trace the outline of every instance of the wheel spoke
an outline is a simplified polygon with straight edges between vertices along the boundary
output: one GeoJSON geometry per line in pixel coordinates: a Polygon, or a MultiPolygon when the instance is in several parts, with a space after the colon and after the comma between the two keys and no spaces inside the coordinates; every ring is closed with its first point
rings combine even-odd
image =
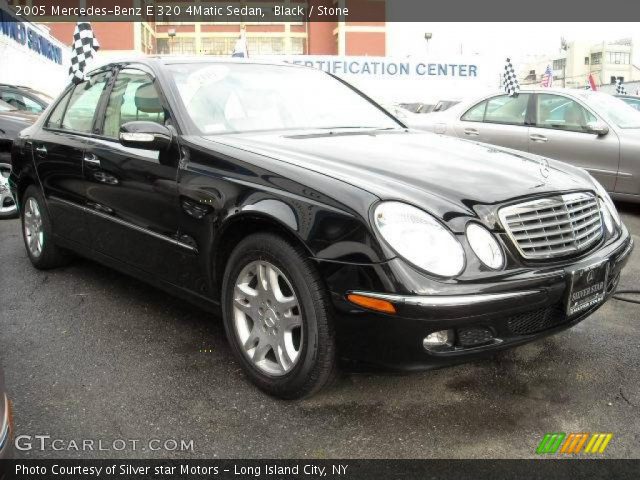
{"type": "Polygon", "coordinates": [[[234,300],[234,307],[240,310],[246,315],[252,316],[254,312],[254,308],[250,301],[248,302],[241,296],[237,296],[234,300]]]}
{"type": "Polygon", "coordinates": [[[271,350],[272,346],[263,340],[260,340],[253,353],[253,358],[254,362],[259,362],[263,361],[270,350],[271,350]]]}
{"type": "Polygon", "coordinates": [[[266,292],[270,290],[269,286],[268,267],[267,263],[260,262],[257,267],[258,289],[264,292],[266,292]]]}
{"type": "Polygon", "coordinates": [[[283,371],[288,371],[291,367],[293,360],[291,359],[287,350],[285,347],[284,342],[281,342],[274,350],[276,357],[278,365],[282,368],[283,371]]]}

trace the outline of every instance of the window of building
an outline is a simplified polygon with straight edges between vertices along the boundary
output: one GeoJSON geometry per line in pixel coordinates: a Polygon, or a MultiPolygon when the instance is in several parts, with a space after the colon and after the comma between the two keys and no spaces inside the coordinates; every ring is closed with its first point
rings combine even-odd
{"type": "Polygon", "coordinates": [[[233,52],[234,47],[238,37],[228,37],[205,37],[201,39],[201,53],[209,55],[226,56],[230,56],[233,52]]]}
{"type": "Polygon", "coordinates": [[[630,64],[630,53],[626,52],[608,52],[609,59],[609,63],[616,64],[630,64]]]}
{"type": "Polygon", "coordinates": [[[284,42],[284,37],[247,37],[247,48],[250,55],[262,55],[281,54],[285,53],[284,42]]]}
{"type": "Polygon", "coordinates": [[[590,60],[588,56],[585,56],[584,59],[584,63],[585,65],[589,65],[590,64],[590,60]]]}
{"type": "Polygon", "coordinates": [[[71,97],[62,121],[61,128],[79,132],[90,133],[92,128],[94,115],[97,109],[100,98],[110,76],[110,72],[107,72],[95,75],[88,80],[76,86],[71,97]]]}
{"type": "Polygon", "coordinates": [[[190,55],[195,54],[195,39],[192,37],[176,37],[172,38],[157,38],[157,48],[159,54],[186,54],[190,55]]]}
{"type": "Polygon", "coordinates": [[[591,64],[594,65],[600,65],[602,62],[602,52],[596,52],[591,54],[591,64]]]}
{"type": "Polygon", "coordinates": [[[622,83],[624,83],[624,77],[622,76],[611,76],[610,79],[610,83],[612,84],[616,84],[618,80],[622,83]]]}
{"type": "Polygon", "coordinates": [[[301,37],[292,37],[291,40],[291,50],[290,54],[297,55],[301,55],[305,53],[304,49],[305,43],[305,38],[301,37]]]}
{"type": "Polygon", "coordinates": [[[555,59],[553,62],[553,69],[556,70],[563,70],[565,67],[566,63],[566,59],[562,58],[560,59],[555,59]]]}

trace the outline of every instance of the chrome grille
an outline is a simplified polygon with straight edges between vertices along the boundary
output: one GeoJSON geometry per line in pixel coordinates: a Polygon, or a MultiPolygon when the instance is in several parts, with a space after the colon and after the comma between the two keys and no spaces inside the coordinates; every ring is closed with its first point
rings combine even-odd
{"type": "Polygon", "coordinates": [[[525,259],[538,259],[565,256],[585,251],[603,236],[601,216],[597,199],[592,193],[581,192],[554,196],[502,208],[499,212],[500,219],[507,233],[525,259]]]}

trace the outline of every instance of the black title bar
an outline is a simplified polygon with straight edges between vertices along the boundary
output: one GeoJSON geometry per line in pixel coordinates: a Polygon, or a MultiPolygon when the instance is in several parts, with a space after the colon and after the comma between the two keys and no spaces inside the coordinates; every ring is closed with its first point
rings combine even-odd
{"type": "Polygon", "coordinates": [[[320,480],[347,480],[364,479],[371,480],[448,479],[464,480],[489,479],[493,480],[525,478],[529,480],[562,478],[615,479],[619,480],[636,479],[640,466],[640,460],[580,460],[562,459],[519,460],[316,460],[311,459],[289,460],[85,460],[0,460],[0,473],[3,469],[8,479],[69,480],[93,479],[110,480],[139,479],[174,480],[246,479],[250,478],[289,480],[297,479],[320,480]]]}
{"type": "MultiPolygon", "coordinates": [[[[521,21],[525,22],[562,21],[635,21],[640,19],[640,2],[630,2],[626,0],[610,0],[604,4],[600,1],[592,0],[571,1],[539,0],[532,2],[513,0],[485,0],[481,1],[461,0],[436,1],[432,0],[345,0],[338,2],[331,0],[260,0],[245,1],[235,0],[211,0],[200,2],[189,0],[68,0],[34,0],[27,2],[7,0],[17,19],[39,22],[56,21],[74,22],[80,19],[98,22],[102,21],[209,22],[244,23],[302,22],[409,22],[458,21],[521,21]]],[[[1,21],[12,21],[9,16],[1,21]]]]}

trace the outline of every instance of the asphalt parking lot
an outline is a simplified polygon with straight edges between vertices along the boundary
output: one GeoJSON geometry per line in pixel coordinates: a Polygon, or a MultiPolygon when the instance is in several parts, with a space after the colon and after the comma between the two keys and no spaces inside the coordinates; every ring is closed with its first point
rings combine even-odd
{"type": "MultiPolygon", "coordinates": [[[[25,252],[17,220],[0,221],[0,358],[15,409],[16,435],[46,435],[63,440],[61,451],[33,449],[19,453],[22,458],[68,457],[307,458],[341,458],[534,457],[537,444],[546,432],[612,432],[615,436],[606,452],[607,457],[640,458],[640,306],[613,300],[576,327],[552,337],[471,364],[411,375],[342,374],[328,390],[308,400],[293,402],[276,401],[255,389],[244,377],[231,355],[220,320],[135,280],[88,261],[77,260],[65,269],[43,272],[32,269],[25,252]],[[135,449],[78,452],[67,448],[71,439],[79,443],[86,439],[102,439],[109,448],[115,439],[140,440],[135,449]],[[150,439],[193,440],[193,451],[153,451],[144,447],[150,439]]],[[[640,286],[640,248],[636,248],[622,279],[621,289],[640,286]]],[[[640,246],[640,206],[620,205],[624,220],[640,246]]]]}

